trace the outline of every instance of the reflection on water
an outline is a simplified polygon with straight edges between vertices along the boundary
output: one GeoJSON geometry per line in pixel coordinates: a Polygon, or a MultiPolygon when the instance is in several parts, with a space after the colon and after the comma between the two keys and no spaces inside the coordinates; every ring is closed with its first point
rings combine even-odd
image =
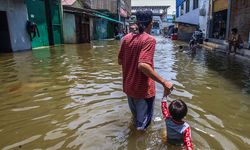
{"type": "MultiPolygon", "coordinates": [[[[157,84],[157,92],[154,119],[153,123],[145,133],[136,132],[131,123],[131,116],[125,96],[122,91],[121,72],[121,67],[117,65],[117,57],[119,42],[115,41],[99,41],[91,44],[75,45],[67,45],[12,54],[0,54],[0,103],[0,134],[1,138],[0,148],[5,150],[12,149],[46,149],[50,150],[61,149],[122,149],[134,150],[147,149],[183,149],[166,144],[164,137],[166,136],[164,123],[161,119],[160,100],[163,90],[161,86],[157,84]]],[[[178,50],[179,43],[173,43],[169,40],[157,37],[157,48],[155,58],[155,67],[158,73],[175,84],[177,88],[169,99],[181,98],[188,104],[189,110],[186,120],[191,124],[194,144],[196,149],[250,149],[250,109],[250,63],[246,60],[242,60],[232,57],[226,57],[222,54],[198,50],[196,55],[192,56],[187,52],[178,50]]]]}

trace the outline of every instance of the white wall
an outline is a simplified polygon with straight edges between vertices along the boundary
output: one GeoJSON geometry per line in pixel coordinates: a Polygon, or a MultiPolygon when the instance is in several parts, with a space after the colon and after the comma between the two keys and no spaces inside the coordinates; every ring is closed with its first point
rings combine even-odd
{"type": "Polygon", "coordinates": [[[199,24],[200,28],[203,32],[205,35],[206,38],[208,34],[208,28],[209,24],[208,26],[209,12],[209,7],[210,3],[209,0],[203,0],[200,4],[200,8],[204,8],[206,11],[206,15],[204,16],[200,16],[199,19],[199,24]]]}
{"type": "MultiPolygon", "coordinates": [[[[193,0],[190,0],[190,10],[187,14],[186,11],[186,0],[184,3],[184,14],[182,15],[180,15],[182,13],[179,13],[179,16],[176,20],[176,21],[188,23],[192,24],[199,25],[199,8],[193,10],[193,0]]],[[[179,8],[179,12],[180,12],[181,8],[181,5],[179,8]]],[[[201,1],[203,0],[199,0],[201,1]]]]}
{"type": "Polygon", "coordinates": [[[12,50],[15,51],[26,50],[31,49],[31,42],[28,34],[26,29],[26,25],[28,18],[27,8],[25,4],[24,0],[0,0],[0,11],[5,11],[7,12],[7,16],[9,27],[9,28],[11,43],[12,50]]]}
{"type": "MultiPolygon", "coordinates": [[[[187,14],[186,11],[186,0],[184,3],[184,14],[176,19],[178,21],[192,24],[199,25],[201,30],[202,30],[206,37],[207,32],[209,12],[209,0],[199,0],[199,7],[197,9],[193,10],[193,0],[190,0],[190,10],[187,14]],[[206,15],[204,16],[200,16],[200,9],[202,8],[204,7],[206,11],[206,15]]],[[[179,9],[179,13],[181,9],[181,6],[177,9],[179,9]]],[[[180,12],[179,15],[181,14],[180,12]]]]}

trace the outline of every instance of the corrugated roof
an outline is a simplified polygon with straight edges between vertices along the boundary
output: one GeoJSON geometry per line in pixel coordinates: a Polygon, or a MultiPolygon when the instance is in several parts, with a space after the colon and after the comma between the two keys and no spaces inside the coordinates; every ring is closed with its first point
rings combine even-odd
{"type": "Polygon", "coordinates": [[[74,4],[76,0],[62,0],[62,5],[73,5],[74,4]]]}

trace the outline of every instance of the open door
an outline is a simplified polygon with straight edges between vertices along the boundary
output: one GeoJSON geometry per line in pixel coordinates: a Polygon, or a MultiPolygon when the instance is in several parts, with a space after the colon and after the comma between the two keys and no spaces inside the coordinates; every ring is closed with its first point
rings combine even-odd
{"type": "Polygon", "coordinates": [[[8,24],[7,13],[4,11],[0,11],[0,52],[10,52],[12,51],[10,37],[8,24]]]}

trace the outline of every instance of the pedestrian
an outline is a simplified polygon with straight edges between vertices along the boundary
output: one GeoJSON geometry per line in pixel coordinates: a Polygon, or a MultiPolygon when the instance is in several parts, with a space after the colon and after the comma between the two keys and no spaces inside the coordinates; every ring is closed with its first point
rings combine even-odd
{"type": "Polygon", "coordinates": [[[162,103],[162,113],[165,119],[167,131],[167,142],[171,144],[178,145],[185,145],[186,150],[192,150],[193,148],[193,146],[191,138],[191,130],[189,125],[187,122],[183,121],[183,119],[186,115],[188,110],[187,105],[181,100],[175,100],[170,103],[169,108],[167,102],[168,101],[163,100],[162,103]]]}
{"type": "Polygon", "coordinates": [[[137,23],[139,33],[130,33],[125,36],[122,41],[120,50],[118,58],[118,64],[122,65],[123,77],[123,90],[126,94],[128,99],[128,103],[134,119],[137,130],[143,130],[147,128],[151,121],[153,114],[153,110],[155,95],[155,81],[161,84],[164,88],[164,95],[166,96],[170,94],[173,87],[172,83],[168,82],[161,77],[155,72],[154,67],[154,61],[153,61],[155,49],[156,41],[154,37],[149,34],[152,28],[153,22],[152,11],[139,11],[136,13],[137,23]]]}
{"type": "Polygon", "coordinates": [[[240,35],[238,33],[238,29],[237,28],[233,28],[231,31],[231,37],[229,39],[229,50],[228,54],[230,54],[232,50],[232,47],[234,47],[234,54],[236,54],[237,47],[238,48],[240,48],[240,45],[242,42],[240,35]]]}

